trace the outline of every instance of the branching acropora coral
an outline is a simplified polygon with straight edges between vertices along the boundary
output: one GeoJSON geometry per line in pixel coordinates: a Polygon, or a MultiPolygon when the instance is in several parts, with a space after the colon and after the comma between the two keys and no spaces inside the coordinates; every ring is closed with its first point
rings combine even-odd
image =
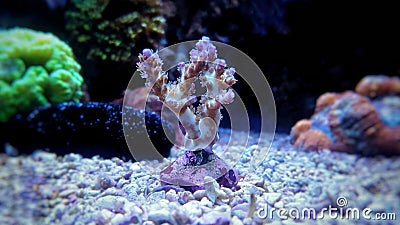
{"type": "Polygon", "coordinates": [[[222,104],[230,104],[234,99],[234,92],[229,87],[233,85],[236,81],[234,77],[235,72],[235,68],[227,68],[225,60],[217,58],[217,52],[216,48],[210,41],[208,37],[203,37],[190,52],[190,62],[186,63],[182,62],[177,66],[181,76],[176,83],[168,83],[168,77],[166,72],[162,68],[163,62],[157,53],[149,49],[145,49],[139,56],[138,69],[142,77],[146,79],[146,85],[151,88],[152,92],[172,111],[178,116],[180,121],[186,132],[184,144],[185,149],[192,151],[202,149],[210,151],[213,143],[215,142],[216,134],[220,122],[221,116],[220,110],[222,104]],[[195,94],[195,81],[200,80],[201,86],[206,88],[206,93],[201,97],[200,104],[196,109],[193,105],[197,100],[195,94]]]}
{"type": "Polygon", "coordinates": [[[88,58],[94,59],[109,60],[118,62],[132,60],[132,52],[135,52],[135,48],[137,44],[148,45],[152,47],[158,47],[158,43],[164,34],[165,20],[161,15],[161,0],[120,0],[116,1],[104,0],[90,0],[86,1],[78,0],[71,0],[71,8],[65,12],[66,24],[66,29],[71,32],[71,37],[88,49],[88,58]]]}
{"type": "Polygon", "coordinates": [[[0,122],[5,122],[16,113],[30,110],[37,106],[68,101],[78,102],[82,96],[81,87],[83,79],[79,73],[81,66],[75,61],[72,50],[68,45],[50,33],[45,33],[23,28],[15,28],[13,29],[0,31],[0,122]]]}

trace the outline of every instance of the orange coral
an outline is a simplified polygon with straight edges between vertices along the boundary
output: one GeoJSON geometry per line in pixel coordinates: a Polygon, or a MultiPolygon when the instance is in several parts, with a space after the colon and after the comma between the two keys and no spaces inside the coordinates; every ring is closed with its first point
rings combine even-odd
{"type": "Polygon", "coordinates": [[[303,119],[299,121],[295,124],[296,125],[292,127],[290,135],[291,135],[292,139],[293,140],[297,140],[300,135],[305,132],[309,130],[311,126],[311,121],[307,119],[303,119]]]}
{"type": "Polygon", "coordinates": [[[358,153],[366,155],[375,155],[379,154],[388,155],[396,155],[400,154],[400,121],[398,117],[400,101],[400,96],[393,96],[389,99],[385,98],[384,94],[399,94],[398,86],[400,81],[398,78],[380,77],[368,77],[363,79],[357,86],[357,92],[365,94],[363,95],[350,91],[339,93],[327,93],[318,98],[314,115],[308,120],[301,120],[295,124],[291,132],[291,142],[297,147],[306,150],[319,150],[327,148],[337,151],[343,151],[351,153],[358,153]],[[381,96],[381,98],[377,98],[371,99],[366,96],[374,97],[381,96]]]}
{"type": "Polygon", "coordinates": [[[296,146],[298,146],[307,151],[318,150],[327,149],[332,147],[332,143],[330,139],[321,131],[317,130],[307,130],[307,131],[301,134],[296,140],[294,144],[296,146]]]}
{"type": "Polygon", "coordinates": [[[381,75],[370,75],[372,76],[367,76],[362,79],[357,85],[355,89],[357,93],[361,94],[361,95],[373,98],[386,94],[395,94],[399,95],[400,93],[400,79],[397,77],[389,77],[381,75]]]}
{"type": "Polygon", "coordinates": [[[316,102],[316,105],[314,113],[318,113],[319,112],[323,109],[330,105],[334,104],[335,100],[336,101],[338,94],[334,93],[325,93],[318,98],[316,102]]]}
{"type": "MultiPolygon", "coordinates": [[[[352,92],[347,92],[338,100],[338,104],[333,104],[327,116],[331,130],[334,135],[337,145],[335,149],[340,150],[347,151],[347,149],[352,149],[351,151],[358,149],[357,145],[368,143],[381,128],[382,127],[382,123],[377,112],[369,99],[352,92]]],[[[367,146],[362,146],[363,149],[370,148],[367,146]]]]}
{"type": "Polygon", "coordinates": [[[389,127],[382,127],[376,135],[376,138],[372,139],[371,141],[371,145],[374,146],[378,146],[375,150],[379,151],[375,153],[379,153],[387,155],[399,155],[400,153],[400,126],[398,126],[393,128],[389,127]]]}

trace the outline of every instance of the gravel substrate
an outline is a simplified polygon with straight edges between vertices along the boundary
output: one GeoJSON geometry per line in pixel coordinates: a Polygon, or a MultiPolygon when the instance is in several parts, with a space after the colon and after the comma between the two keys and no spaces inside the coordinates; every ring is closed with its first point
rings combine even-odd
{"type": "MultiPolygon", "coordinates": [[[[12,157],[4,154],[0,155],[0,224],[183,224],[291,224],[295,223],[316,224],[400,224],[400,157],[365,157],[326,150],[318,152],[307,152],[295,149],[290,145],[288,135],[278,133],[266,158],[258,168],[253,171],[249,166],[255,147],[256,136],[251,137],[249,146],[236,165],[240,179],[238,186],[234,191],[214,184],[206,185],[206,190],[200,190],[192,193],[175,186],[162,186],[156,178],[145,173],[137,163],[125,162],[119,159],[84,158],[77,154],[69,154],[62,157],[51,153],[40,151],[28,156],[12,157]],[[360,210],[360,219],[346,218],[346,211],[360,210]],[[377,213],[382,216],[396,216],[395,220],[373,220],[377,213]],[[372,209],[369,215],[371,219],[363,218],[362,211],[368,208],[372,209]],[[329,216],[329,208],[337,208],[339,214],[333,213],[329,216]],[[284,219],[289,214],[296,216],[297,211],[300,217],[284,219]],[[315,218],[302,218],[303,214],[315,218]],[[315,209],[317,214],[312,213],[311,208],[315,209]]],[[[241,139],[244,135],[239,132],[233,132],[233,139],[241,139]]],[[[224,145],[225,130],[218,145],[224,145]]]]}

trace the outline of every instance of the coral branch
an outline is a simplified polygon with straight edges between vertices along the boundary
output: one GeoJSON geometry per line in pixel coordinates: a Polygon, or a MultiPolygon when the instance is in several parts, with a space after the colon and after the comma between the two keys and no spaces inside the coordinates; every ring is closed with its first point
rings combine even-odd
{"type": "Polygon", "coordinates": [[[235,68],[228,68],[224,59],[217,58],[217,50],[208,37],[203,37],[189,53],[190,57],[190,61],[186,63],[182,62],[177,66],[181,76],[176,83],[168,83],[168,77],[166,72],[162,70],[163,63],[157,52],[146,48],[139,56],[139,61],[136,65],[142,77],[146,79],[146,86],[150,87],[153,93],[172,111],[177,115],[186,132],[185,148],[189,150],[195,150],[204,148],[211,145],[215,140],[218,127],[222,117],[220,111],[222,104],[230,104],[234,99],[234,92],[229,88],[237,81],[234,77],[235,72],[235,68]],[[200,105],[196,108],[191,105],[197,101],[195,95],[195,80],[200,80],[201,86],[206,87],[207,91],[202,97],[200,101],[200,105]],[[214,125],[210,120],[214,121],[214,125]]]}

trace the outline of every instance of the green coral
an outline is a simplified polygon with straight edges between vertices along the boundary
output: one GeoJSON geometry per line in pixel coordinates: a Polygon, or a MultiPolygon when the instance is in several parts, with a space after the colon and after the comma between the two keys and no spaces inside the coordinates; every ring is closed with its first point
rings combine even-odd
{"type": "Polygon", "coordinates": [[[28,111],[38,106],[69,101],[78,102],[82,96],[81,87],[83,83],[83,79],[79,73],[81,67],[75,60],[72,50],[67,44],[59,39],[51,33],[45,33],[24,28],[15,28],[7,30],[0,30],[0,122],[5,122],[16,113],[28,111]]]}
{"type": "Polygon", "coordinates": [[[164,31],[166,23],[164,18],[161,13],[161,0],[90,0],[86,1],[78,0],[71,0],[71,7],[65,12],[66,24],[66,29],[71,33],[72,39],[86,48],[88,58],[93,59],[108,60],[118,62],[125,62],[134,60],[135,53],[144,47],[157,48],[160,40],[164,35],[164,31]],[[136,47],[138,44],[143,46],[136,47]]]}
{"type": "Polygon", "coordinates": [[[50,74],[48,81],[48,90],[54,95],[49,96],[51,102],[58,103],[73,100],[77,101],[81,98],[82,94],[80,90],[81,82],[82,84],[82,79],[79,73],[73,72],[63,69],[58,70],[54,71],[50,74]]]}
{"type": "Polygon", "coordinates": [[[15,95],[15,91],[12,89],[10,85],[5,82],[1,80],[0,81],[0,121],[3,122],[8,120],[10,116],[15,114],[17,112],[17,108],[15,107],[14,102],[9,99],[13,99],[15,95]]]}
{"type": "Polygon", "coordinates": [[[22,59],[16,58],[0,58],[0,76],[1,80],[6,81],[4,82],[10,83],[13,81],[22,77],[25,71],[25,65],[22,59]]]}

